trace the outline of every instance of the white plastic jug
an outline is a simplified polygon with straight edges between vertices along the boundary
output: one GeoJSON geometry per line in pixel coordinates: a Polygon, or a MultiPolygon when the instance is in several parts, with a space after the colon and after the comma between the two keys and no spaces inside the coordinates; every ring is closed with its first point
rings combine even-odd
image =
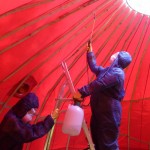
{"type": "Polygon", "coordinates": [[[68,134],[71,136],[75,136],[79,135],[79,134],[81,130],[83,120],[84,114],[83,110],[78,106],[76,105],[69,105],[66,113],[65,116],[63,123],[62,130],[63,133],[68,134]]]}

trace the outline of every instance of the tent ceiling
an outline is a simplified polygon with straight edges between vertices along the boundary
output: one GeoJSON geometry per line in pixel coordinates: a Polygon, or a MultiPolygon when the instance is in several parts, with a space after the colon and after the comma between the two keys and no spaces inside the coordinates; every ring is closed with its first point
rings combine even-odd
{"type": "MultiPolygon", "coordinates": [[[[1,72],[0,77],[0,113],[1,119],[11,106],[15,104],[18,100],[14,95],[21,85],[32,76],[37,82],[36,86],[31,90],[39,96],[40,104],[39,114],[35,120],[36,121],[40,120],[53,110],[57,98],[61,87],[64,82],[65,78],[61,64],[62,60],[67,63],[71,77],[76,89],[82,86],[95,78],[91,72],[87,69],[86,54],[86,44],[91,35],[93,24],[95,18],[95,24],[92,39],[93,46],[97,59],[98,65],[109,66],[109,57],[114,53],[121,50],[125,50],[132,54],[133,60],[130,66],[125,70],[126,76],[125,85],[126,95],[122,103],[123,108],[122,121],[120,132],[119,143],[122,150],[130,149],[131,150],[141,148],[141,150],[149,150],[150,132],[149,126],[150,122],[150,58],[150,21],[149,16],[139,13],[129,8],[124,0],[49,0],[24,0],[23,3],[13,0],[13,3],[9,5],[4,1],[0,1],[0,6],[7,6],[0,11],[0,56],[1,64],[0,68],[1,72]],[[11,90],[15,85],[15,89],[11,90]]],[[[61,124],[57,123],[51,145],[47,145],[52,150],[56,149],[64,150],[67,142],[67,136],[61,132],[61,124]]],[[[70,150],[81,149],[87,146],[87,141],[82,131],[80,136],[76,137],[72,137],[69,146],[70,150]]],[[[47,135],[45,137],[26,145],[24,149],[31,149],[41,150],[46,144],[47,135]]],[[[89,126],[90,111],[90,107],[85,107],[85,118],[89,126]]],[[[64,94],[65,97],[71,97],[69,89],[65,89],[64,94]]],[[[69,102],[60,107],[63,110],[68,106],[69,102]]],[[[63,119],[63,113],[58,120],[60,123],[63,119]]],[[[89,102],[88,97],[83,104],[87,105],[89,102]]]]}

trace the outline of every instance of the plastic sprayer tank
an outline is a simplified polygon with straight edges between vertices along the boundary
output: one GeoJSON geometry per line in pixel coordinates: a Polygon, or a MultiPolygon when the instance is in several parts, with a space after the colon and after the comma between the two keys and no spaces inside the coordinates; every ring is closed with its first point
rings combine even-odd
{"type": "Polygon", "coordinates": [[[83,120],[84,114],[83,109],[76,105],[69,105],[66,113],[65,116],[62,128],[63,133],[68,134],[71,136],[74,136],[79,135],[79,134],[81,130],[83,120]]]}

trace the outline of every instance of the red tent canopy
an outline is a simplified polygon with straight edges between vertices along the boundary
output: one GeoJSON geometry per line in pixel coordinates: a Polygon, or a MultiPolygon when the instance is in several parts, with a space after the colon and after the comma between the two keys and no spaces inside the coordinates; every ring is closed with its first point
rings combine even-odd
{"type": "MultiPolygon", "coordinates": [[[[127,51],[132,55],[133,59],[132,63],[125,71],[126,76],[125,83],[126,94],[122,103],[123,111],[119,139],[120,150],[150,150],[150,130],[149,126],[150,122],[150,91],[150,63],[150,21],[149,16],[141,14],[129,8],[124,0],[47,0],[22,0],[24,1],[13,0],[7,3],[4,0],[0,2],[0,56],[1,64],[0,68],[1,72],[0,77],[0,120],[4,115],[19,99],[16,93],[21,86],[27,82],[29,86],[29,90],[35,92],[38,96],[40,100],[40,106],[38,115],[35,119],[36,122],[42,119],[54,109],[58,97],[61,92],[62,87],[66,79],[60,62],[65,61],[67,65],[74,85],[76,89],[84,85],[96,77],[88,70],[86,58],[86,46],[87,42],[91,36],[93,27],[94,27],[92,39],[93,48],[97,58],[97,63],[105,67],[109,65],[109,57],[114,53],[121,50],[127,51]],[[95,21],[95,26],[93,25],[95,21]]],[[[24,150],[40,150],[45,149],[56,150],[65,150],[68,140],[68,136],[62,133],[61,128],[64,115],[62,111],[56,123],[53,134],[52,139],[49,141],[49,134],[35,141],[24,146],[24,150]]],[[[88,142],[82,129],[80,136],[71,137],[69,145],[69,150],[80,150],[88,146],[88,142]]],[[[90,113],[89,98],[86,98],[83,104],[84,106],[85,119],[89,128],[90,113]]],[[[62,95],[70,99],[71,93],[67,86],[62,95]]],[[[65,110],[70,102],[63,102],[60,110],[65,110]]]]}

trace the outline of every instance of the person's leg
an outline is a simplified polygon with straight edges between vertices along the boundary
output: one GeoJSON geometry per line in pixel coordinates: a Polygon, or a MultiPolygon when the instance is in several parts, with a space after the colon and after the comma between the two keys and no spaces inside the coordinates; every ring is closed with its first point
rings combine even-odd
{"type": "Polygon", "coordinates": [[[97,136],[101,133],[98,133],[98,128],[97,130],[98,125],[95,120],[94,117],[91,117],[91,119],[90,126],[92,139],[95,146],[95,150],[101,150],[99,146],[100,144],[101,146],[100,141],[101,141],[99,136],[97,136]]]}
{"type": "Polygon", "coordinates": [[[102,131],[102,135],[100,135],[104,138],[101,138],[102,145],[101,146],[103,150],[119,150],[118,143],[118,129],[113,127],[114,126],[107,127],[109,126],[105,127],[104,128],[102,131]]]}
{"type": "Polygon", "coordinates": [[[99,130],[102,130],[100,131],[101,133],[101,141],[102,145],[101,145],[103,150],[119,150],[118,141],[119,129],[121,117],[121,106],[120,102],[116,100],[112,100],[110,106],[111,106],[109,110],[103,113],[102,117],[101,118],[101,126],[99,130]]]}

